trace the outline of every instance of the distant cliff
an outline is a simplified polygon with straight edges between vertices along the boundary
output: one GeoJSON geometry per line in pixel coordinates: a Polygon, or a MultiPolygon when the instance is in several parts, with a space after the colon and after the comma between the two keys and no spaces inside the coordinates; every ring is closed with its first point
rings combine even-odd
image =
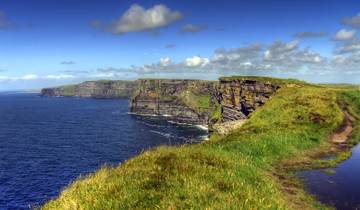
{"type": "Polygon", "coordinates": [[[223,134],[240,126],[257,108],[262,106],[282,85],[296,84],[302,82],[294,80],[284,80],[262,77],[223,77],[216,81],[186,80],[156,79],[142,79],[134,81],[104,81],[106,80],[84,82],[78,85],[71,85],[54,88],[46,88],[41,91],[42,96],[71,96],[101,98],[120,98],[124,97],[130,99],[130,111],[135,114],[148,115],[158,115],[165,116],[170,120],[178,122],[194,124],[209,125],[210,130],[223,134]]]}
{"type": "Polygon", "coordinates": [[[210,99],[212,94],[215,90],[216,81],[185,80],[171,80],[149,79],[139,80],[137,88],[131,100],[130,111],[137,114],[152,115],[161,115],[166,116],[172,120],[179,122],[206,125],[208,124],[208,120],[211,115],[211,111],[209,107],[210,99]]]}
{"type": "Polygon", "coordinates": [[[45,88],[41,90],[41,96],[71,96],[81,97],[104,98],[128,98],[132,96],[134,89],[135,91],[136,82],[132,81],[121,81],[100,80],[98,81],[87,81],[77,85],[69,85],[52,88],[45,88]]]}

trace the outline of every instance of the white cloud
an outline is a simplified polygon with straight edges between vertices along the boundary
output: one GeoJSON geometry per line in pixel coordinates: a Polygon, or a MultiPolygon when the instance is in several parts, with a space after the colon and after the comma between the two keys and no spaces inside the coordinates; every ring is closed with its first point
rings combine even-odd
{"type": "Polygon", "coordinates": [[[19,79],[24,80],[34,80],[40,78],[35,74],[28,74],[30,75],[26,75],[19,78],[19,79]]]}
{"type": "Polygon", "coordinates": [[[1,76],[0,74],[0,81],[9,80],[9,77],[7,76],[1,76]]]}
{"type": "Polygon", "coordinates": [[[355,29],[351,30],[342,29],[338,31],[335,36],[334,40],[338,41],[342,41],[349,40],[354,38],[356,34],[356,30],[355,29]]]}
{"type": "Polygon", "coordinates": [[[279,41],[277,41],[272,44],[267,48],[269,49],[265,51],[264,55],[264,59],[268,61],[275,61],[284,60],[288,58],[291,53],[298,49],[299,43],[299,41],[296,40],[286,43],[279,41]]]}
{"type": "Polygon", "coordinates": [[[162,27],[166,26],[173,22],[181,19],[183,15],[178,11],[172,11],[166,6],[162,4],[156,5],[151,8],[146,9],[141,6],[137,4],[133,4],[121,17],[119,20],[115,21],[111,24],[110,31],[115,34],[121,34],[140,31],[145,31],[162,27]]]}
{"type": "Polygon", "coordinates": [[[168,57],[164,57],[166,58],[160,58],[160,65],[164,67],[171,65],[172,62],[170,58],[168,57]]]}
{"type": "Polygon", "coordinates": [[[74,77],[73,75],[65,74],[62,74],[58,75],[48,75],[41,78],[46,79],[54,79],[58,80],[63,79],[67,79],[74,78],[74,77]]]}
{"type": "Polygon", "coordinates": [[[188,67],[204,67],[210,63],[210,62],[208,58],[204,58],[199,56],[194,56],[190,58],[187,58],[185,61],[185,65],[188,67]]]}
{"type": "Polygon", "coordinates": [[[115,77],[115,73],[113,72],[109,72],[105,73],[100,73],[92,75],[88,76],[90,77],[101,78],[110,78],[115,77]]]}
{"type": "Polygon", "coordinates": [[[162,74],[195,75],[201,72],[209,75],[250,74],[261,75],[281,72],[290,74],[295,73],[304,74],[308,72],[314,72],[319,70],[323,67],[330,68],[328,59],[320,54],[308,48],[301,49],[299,45],[299,41],[284,42],[276,41],[271,44],[267,45],[256,43],[248,45],[243,47],[231,49],[216,49],[212,58],[207,58],[199,56],[195,56],[187,58],[182,62],[174,63],[165,58],[161,59],[160,62],[132,68],[130,70],[140,75],[155,74],[162,74]]]}

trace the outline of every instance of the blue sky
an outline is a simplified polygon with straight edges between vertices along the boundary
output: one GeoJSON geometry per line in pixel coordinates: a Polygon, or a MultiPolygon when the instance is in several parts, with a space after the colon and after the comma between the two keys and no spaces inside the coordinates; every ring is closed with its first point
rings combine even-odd
{"type": "Polygon", "coordinates": [[[133,79],[145,77],[186,78],[215,79],[221,75],[261,75],[304,79],[313,82],[346,82],[357,83],[360,79],[360,43],[357,30],[360,26],[360,2],[355,0],[321,0],[287,1],[283,0],[193,1],[179,1],[69,0],[15,0],[0,2],[0,90],[31,89],[97,79],[133,79]]]}

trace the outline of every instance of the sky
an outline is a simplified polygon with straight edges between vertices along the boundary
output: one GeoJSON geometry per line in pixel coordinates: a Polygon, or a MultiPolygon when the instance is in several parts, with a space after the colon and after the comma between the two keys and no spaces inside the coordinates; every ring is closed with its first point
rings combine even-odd
{"type": "Polygon", "coordinates": [[[360,22],[360,0],[305,0],[299,1],[277,0],[201,0],[163,1],[142,0],[136,1],[110,0],[4,0],[0,2],[0,90],[27,90],[79,82],[88,80],[109,79],[132,80],[140,78],[188,78],[214,80],[220,76],[237,75],[257,75],[299,79],[319,83],[360,83],[360,40],[359,36],[360,22]]]}

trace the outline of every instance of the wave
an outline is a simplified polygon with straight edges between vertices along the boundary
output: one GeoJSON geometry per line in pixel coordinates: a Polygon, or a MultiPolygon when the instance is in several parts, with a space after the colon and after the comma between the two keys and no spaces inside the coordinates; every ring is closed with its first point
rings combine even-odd
{"type": "Polygon", "coordinates": [[[206,125],[196,125],[194,126],[202,130],[208,131],[208,126],[206,125]]]}
{"type": "Polygon", "coordinates": [[[153,130],[148,130],[153,133],[158,134],[167,138],[172,138],[170,137],[176,138],[176,136],[174,136],[169,133],[162,132],[153,130]]]}

